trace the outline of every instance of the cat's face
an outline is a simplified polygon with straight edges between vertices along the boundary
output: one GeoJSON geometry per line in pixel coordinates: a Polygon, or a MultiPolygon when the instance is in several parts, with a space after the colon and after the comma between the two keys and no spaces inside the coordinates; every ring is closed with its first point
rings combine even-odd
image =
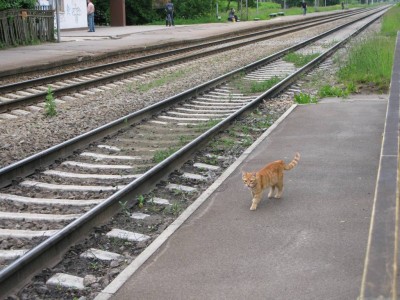
{"type": "Polygon", "coordinates": [[[242,179],[244,183],[247,187],[251,188],[255,187],[257,182],[256,181],[256,175],[255,173],[247,172],[242,172],[242,179]]]}

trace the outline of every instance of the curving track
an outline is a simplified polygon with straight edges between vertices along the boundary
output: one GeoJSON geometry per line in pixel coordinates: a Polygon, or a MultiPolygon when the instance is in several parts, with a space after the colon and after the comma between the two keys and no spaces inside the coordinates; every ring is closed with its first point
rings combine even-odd
{"type": "MultiPolygon", "coordinates": [[[[9,112],[16,109],[16,114],[24,114],[19,109],[24,106],[35,104],[44,100],[48,92],[49,86],[52,90],[53,94],[61,100],[70,100],[72,96],[76,98],[83,97],[85,93],[91,93],[113,88],[114,84],[123,80],[129,81],[132,76],[139,76],[151,71],[158,70],[170,66],[218,53],[287,34],[297,31],[340,20],[360,16],[367,13],[371,9],[361,9],[356,11],[351,11],[335,16],[330,16],[319,19],[284,26],[216,41],[136,58],[96,66],[48,76],[44,76],[25,81],[5,84],[0,87],[0,112],[9,112]]],[[[36,109],[31,107],[27,109],[36,109]]]]}
{"type": "MultiPolygon", "coordinates": [[[[353,23],[351,29],[343,26],[271,56],[244,68],[232,72],[177,96],[125,117],[108,125],[0,170],[0,182],[3,187],[0,192],[2,206],[0,216],[0,236],[7,240],[8,248],[0,251],[4,266],[12,263],[0,272],[1,296],[5,295],[18,286],[14,284],[16,278],[28,279],[45,265],[52,265],[59,260],[60,252],[64,252],[75,242],[81,239],[97,225],[105,222],[127,203],[134,204],[137,196],[149,192],[150,188],[187,161],[195,151],[208,142],[217,132],[226,127],[236,118],[255,106],[264,99],[275,95],[290,86],[300,75],[317,65],[337,49],[352,35],[356,34],[371,22],[379,18],[382,12],[353,23]],[[242,94],[231,77],[246,72],[243,81],[265,81],[272,77],[278,77],[282,80],[266,92],[254,94],[242,94]],[[282,59],[282,55],[293,51],[304,53],[322,53],[305,67],[298,68],[282,59]],[[156,165],[155,159],[172,153],[175,153],[156,165]],[[322,45],[341,40],[326,51],[322,45]],[[51,165],[28,177],[36,169],[46,166],[51,165]],[[56,158],[63,161],[55,163],[56,158]]],[[[178,175],[186,182],[208,182],[204,170],[215,171],[217,167],[205,162],[191,164],[191,172],[182,172],[178,175]]],[[[134,242],[145,242],[151,237],[142,232],[129,232],[115,228],[106,235],[113,238],[127,239],[134,242]]],[[[167,190],[195,193],[194,187],[171,184],[163,187],[167,190]]],[[[149,201],[161,205],[170,205],[168,201],[157,194],[149,201]]],[[[101,253],[100,249],[92,250],[88,253],[101,253]]]]}

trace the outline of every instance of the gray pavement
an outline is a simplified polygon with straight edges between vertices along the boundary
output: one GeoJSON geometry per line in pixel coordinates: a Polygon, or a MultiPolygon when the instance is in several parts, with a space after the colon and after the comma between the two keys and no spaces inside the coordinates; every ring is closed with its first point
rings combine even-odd
{"type": "Polygon", "coordinates": [[[0,50],[0,77],[9,74],[14,74],[23,70],[28,71],[37,70],[49,66],[58,66],[69,63],[72,63],[84,60],[89,60],[94,57],[126,52],[138,49],[146,49],[163,45],[167,45],[177,43],[184,41],[199,41],[208,37],[243,31],[251,28],[260,27],[268,27],[280,24],[288,24],[299,19],[311,19],[324,14],[324,15],[339,13],[336,11],[332,12],[314,13],[305,16],[292,16],[278,17],[271,20],[263,21],[253,21],[233,23],[229,22],[219,23],[188,25],[183,25],[172,27],[167,27],[159,25],[115,27],[97,27],[95,32],[87,32],[87,28],[77,30],[61,31],[60,38],[60,43],[47,43],[38,45],[24,46],[0,50]]]}
{"type": "Polygon", "coordinates": [[[355,299],[359,295],[378,165],[387,104],[387,96],[370,95],[354,97],[346,100],[331,99],[316,105],[298,106],[273,130],[269,132],[238,160],[236,168],[231,168],[214,190],[208,192],[202,205],[161,245],[154,248],[154,254],[146,261],[139,256],[138,261],[145,261],[143,265],[138,264],[118,277],[97,299],[172,299],[355,299]],[[249,210],[251,197],[241,180],[241,169],[254,170],[273,160],[280,159],[291,160],[297,150],[302,156],[296,169],[286,172],[284,198],[268,200],[265,194],[256,212],[249,210]]]}

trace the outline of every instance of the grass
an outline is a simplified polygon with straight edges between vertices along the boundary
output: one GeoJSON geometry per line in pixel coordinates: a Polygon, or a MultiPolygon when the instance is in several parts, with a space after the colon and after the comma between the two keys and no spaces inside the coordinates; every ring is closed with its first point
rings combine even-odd
{"type": "Polygon", "coordinates": [[[387,12],[383,18],[380,32],[369,38],[359,43],[350,49],[348,60],[340,68],[337,74],[340,82],[343,83],[352,90],[356,90],[356,87],[366,85],[373,86],[378,90],[384,92],[388,90],[390,83],[394,58],[394,51],[397,32],[400,28],[400,21],[398,17],[400,13],[400,6],[396,5],[387,12]]]}
{"type": "Polygon", "coordinates": [[[241,93],[245,95],[257,93],[261,93],[266,91],[276,84],[282,80],[282,78],[275,76],[274,77],[268,80],[257,82],[258,81],[247,80],[243,78],[239,78],[234,81],[234,85],[239,89],[241,93]]]}
{"type": "MultiPolygon", "coordinates": [[[[182,70],[178,70],[178,71],[168,74],[168,76],[163,77],[150,82],[149,83],[141,84],[137,87],[140,92],[146,92],[154,88],[156,88],[167,84],[183,77],[187,74],[182,70]]],[[[128,91],[132,91],[133,87],[128,87],[128,91]]]]}
{"type": "MultiPolygon", "coordinates": [[[[217,13],[216,8],[213,8],[213,12],[208,15],[199,17],[195,19],[190,19],[177,15],[175,16],[174,20],[176,25],[211,23],[227,23],[229,9],[233,7],[236,11],[237,15],[242,22],[247,20],[251,21],[255,18],[262,20],[267,20],[272,19],[268,16],[272,13],[284,12],[286,16],[293,15],[302,15],[302,10],[300,7],[300,0],[298,6],[282,9],[281,4],[272,2],[259,2],[258,7],[249,7],[247,10],[244,4],[242,10],[238,9],[235,1],[231,1],[230,8],[227,7],[228,1],[224,1],[218,0],[218,15],[220,19],[217,18],[217,13]]],[[[310,5],[307,9],[307,13],[329,11],[338,10],[342,10],[340,4],[336,5],[315,7],[310,5]]],[[[163,19],[155,20],[149,24],[158,25],[165,25],[165,17],[161,18],[163,19]]],[[[357,3],[345,5],[348,8],[361,7],[365,7],[368,5],[361,5],[357,3]]]]}
{"type": "Polygon", "coordinates": [[[208,129],[213,127],[222,121],[220,120],[222,119],[211,119],[206,122],[194,125],[188,125],[189,128],[194,128],[199,130],[203,130],[208,129]]]}
{"type": "Polygon", "coordinates": [[[320,55],[319,53],[307,54],[302,54],[294,52],[291,52],[284,56],[283,59],[285,61],[293,63],[296,67],[301,67],[305,65],[320,55]]]}
{"type": "Polygon", "coordinates": [[[317,98],[308,94],[302,93],[298,93],[300,94],[295,94],[294,99],[298,104],[304,104],[317,103],[317,98]]]}
{"type": "Polygon", "coordinates": [[[176,152],[176,149],[172,148],[169,148],[165,150],[159,150],[154,153],[153,159],[155,163],[158,163],[169,157],[171,155],[176,152]]]}
{"type": "Polygon", "coordinates": [[[392,70],[395,40],[389,37],[375,35],[375,36],[362,42],[351,49],[345,66],[341,67],[337,74],[340,82],[348,84],[368,84],[372,83],[380,89],[385,89],[389,87],[392,70]]]}
{"type": "Polygon", "coordinates": [[[349,91],[347,89],[343,89],[339,87],[335,86],[325,85],[319,90],[318,96],[321,98],[328,97],[346,97],[349,95],[349,91]]]}

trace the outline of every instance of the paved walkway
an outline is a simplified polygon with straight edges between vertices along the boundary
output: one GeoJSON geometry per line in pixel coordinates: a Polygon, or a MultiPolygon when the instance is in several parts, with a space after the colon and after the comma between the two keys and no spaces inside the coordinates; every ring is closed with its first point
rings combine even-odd
{"type": "Polygon", "coordinates": [[[248,150],[214,187],[199,200],[204,202],[163,245],[154,244],[154,254],[140,266],[151,250],[144,253],[108,287],[103,292],[97,299],[164,299],[339,299],[355,299],[359,295],[365,255],[387,104],[387,96],[372,95],[351,98],[345,101],[336,99],[327,100],[317,105],[296,106],[274,130],[268,130],[260,140],[248,150]],[[249,211],[251,195],[241,182],[241,168],[248,170],[258,169],[267,162],[278,159],[291,160],[297,150],[302,156],[297,168],[286,172],[284,198],[267,200],[266,194],[257,211],[249,211]]]}

